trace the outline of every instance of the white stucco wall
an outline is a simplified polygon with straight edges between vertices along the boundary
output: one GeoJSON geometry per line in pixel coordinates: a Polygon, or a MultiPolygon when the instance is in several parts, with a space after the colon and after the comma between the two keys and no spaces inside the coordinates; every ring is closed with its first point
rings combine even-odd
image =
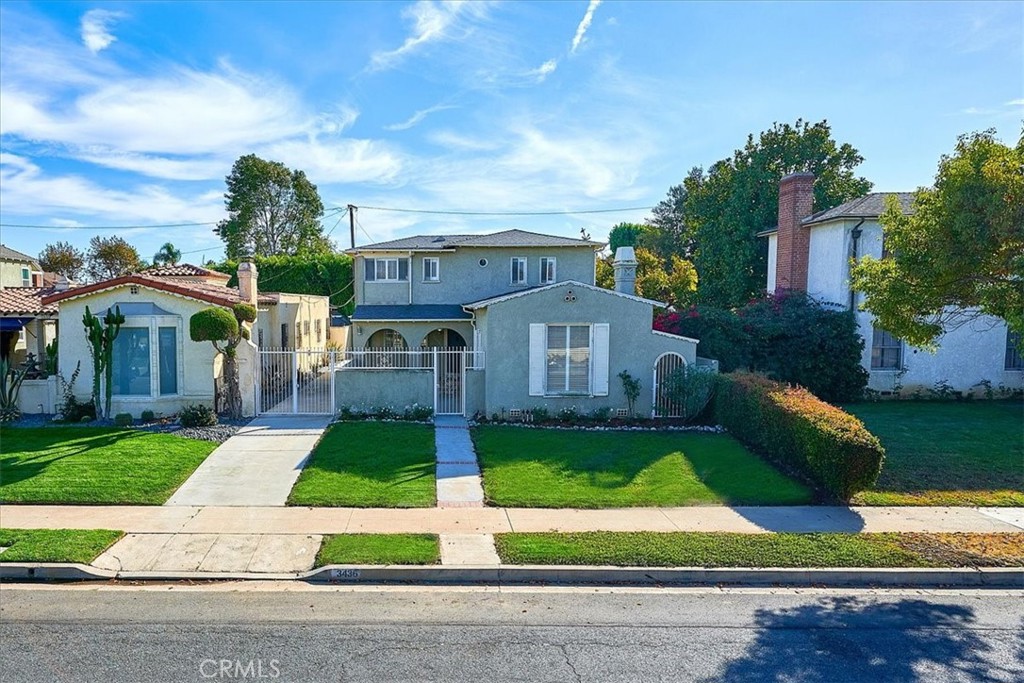
{"type": "Polygon", "coordinates": [[[112,396],[112,413],[128,412],[137,418],[143,410],[152,410],[159,415],[170,415],[179,412],[184,406],[196,403],[213,405],[213,374],[215,350],[210,342],[192,342],[189,337],[189,320],[192,314],[210,306],[210,304],[139,286],[139,294],[132,295],[128,285],[60,302],[59,347],[59,370],[65,378],[70,379],[77,362],[81,361],[81,371],[74,388],[78,399],[89,400],[92,388],[92,361],[82,319],[86,305],[95,314],[117,304],[152,302],[170,315],[159,318],[159,326],[175,326],[177,330],[178,348],[177,366],[178,378],[176,394],[159,396],[158,347],[155,336],[156,320],[128,317],[124,327],[149,326],[152,331],[150,337],[151,369],[151,396],[112,396]]]}
{"type": "Polygon", "coordinates": [[[845,306],[849,306],[849,280],[850,230],[843,221],[839,221],[811,229],[810,234],[807,291],[812,298],[845,306]]]}
{"type": "Polygon", "coordinates": [[[30,281],[29,286],[31,286],[31,274],[40,272],[29,262],[4,259],[0,259],[0,287],[21,287],[25,286],[22,269],[27,267],[30,272],[30,281]]]}
{"type": "Polygon", "coordinates": [[[778,243],[777,234],[773,234],[768,236],[767,284],[766,292],[774,292],[776,287],[777,251],[778,243]]]}

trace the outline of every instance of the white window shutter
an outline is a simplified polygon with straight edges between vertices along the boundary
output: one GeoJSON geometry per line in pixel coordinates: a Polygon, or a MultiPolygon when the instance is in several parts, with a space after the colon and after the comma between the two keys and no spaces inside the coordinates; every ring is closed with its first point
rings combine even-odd
{"type": "Polygon", "coordinates": [[[546,363],[546,326],[542,324],[530,324],[529,361],[529,396],[543,396],[545,387],[546,363]]]}
{"type": "Polygon", "coordinates": [[[609,392],[609,346],[610,326],[606,323],[598,323],[593,325],[593,345],[591,362],[592,376],[592,388],[594,396],[607,396],[609,392]]]}

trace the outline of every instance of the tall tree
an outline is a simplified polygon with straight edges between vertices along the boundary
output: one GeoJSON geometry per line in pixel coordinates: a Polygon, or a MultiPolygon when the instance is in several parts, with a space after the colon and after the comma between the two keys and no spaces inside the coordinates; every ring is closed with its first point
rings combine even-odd
{"type": "Polygon", "coordinates": [[[85,253],[73,246],[70,242],[59,241],[52,244],[47,244],[39,254],[39,262],[43,271],[56,273],[63,276],[72,281],[80,280],[84,274],[86,257],[85,253]]]}
{"type": "Polygon", "coordinates": [[[882,259],[864,257],[852,270],[852,286],[866,294],[864,307],[876,316],[879,326],[917,346],[933,346],[944,331],[987,314],[1004,318],[1013,330],[1024,335],[1024,135],[1014,149],[996,140],[994,129],[959,137],[953,154],[941,157],[933,188],[917,190],[912,213],[904,214],[895,201],[891,201],[881,219],[886,250],[882,259]]]}
{"type": "Polygon", "coordinates": [[[330,243],[324,235],[320,220],[325,210],[316,187],[301,170],[291,170],[279,162],[265,160],[251,154],[238,158],[226,179],[227,187],[225,202],[229,217],[219,222],[215,230],[225,243],[226,256],[230,259],[238,259],[251,247],[256,255],[293,255],[303,253],[316,253],[330,250],[330,243]]]}
{"type": "Polygon", "coordinates": [[[89,247],[86,257],[86,269],[88,274],[94,281],[114,278],[141,270],[146,267],[137,250],[122,238],[117,236],[106,237],[95,236],[90,239],[89,247]]]}
{"type": "Polygon", "coordinates": [[[637,246],[639,239],[647,227],[643,225],[623,222],[616,225],[609,231],[609,249],[613,255],[620,246],[637,246]]]}
{"type": "Polygon", "coordinates": [[[174,265],[180,262],[182,254],[172,243],[166,242],[161,247],[159,251],[153,256],[153,265],[174,265]]]}
{"type": "Polygon", "coordinates": [[[767,245],[755,234],[776,224],[778,205],[778,182],[782,176],[795,171],[809,171],[815,174],[815,210],[824,210],[865,194],[871,189],[870,181],[855,175],[854,170],[864,159],[850,144],[837,144],[826,121],[811,124],[798,119],[794,125],[777,123],[756,138],[750,134],[744,147],[735,151],[731,158],[720,160],[705,170],[699,167],[692,169],[681,185],[670,189],[668,198],[658,205],[650,221],[659,240],[654,249],[665,258],[672,253],[690,255],[702,281],[696,295],[700,301],[726,307],[738,306],[763,290],[767,266],[767,245]]]}

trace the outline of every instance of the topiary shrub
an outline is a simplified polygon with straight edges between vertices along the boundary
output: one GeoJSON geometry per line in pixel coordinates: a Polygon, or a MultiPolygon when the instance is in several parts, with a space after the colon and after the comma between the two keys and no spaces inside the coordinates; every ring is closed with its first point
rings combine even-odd
{"type": "Polygon", "coordinates": [[[179,422],[184,427],[196,427],[217,425],[218,421],[217,415],[211,407],[203,404],[195,404],[184,407],[179,415],[179,422]]]}
{"type": "Polygon", "coordinates": [[[819,399],[805,389],[780,384],[762,376],[745,373],[731,373],[720,376],[714,406],[717,419],[732,435],[749,447],[788,470],[794,470],[804,475],[833,497],[846,502],[856,493],[872,486],[879,475],[884,459],[884,450],[877,438],[868,431],[859,419],[819,399]]]}
{"type": "Polygon", "coordinates": [[[134,421],[133,416],[129,413],[120,413],[114,416],[114,425],[125,427],[133,425],[134,421]]]}
{"type": "Polygon", "coordinates": [[[151,422],[155,420],[155,415],[154,411],[150,410],[145,410],[141,412],[140,418],[144,422],[151,422]]]}

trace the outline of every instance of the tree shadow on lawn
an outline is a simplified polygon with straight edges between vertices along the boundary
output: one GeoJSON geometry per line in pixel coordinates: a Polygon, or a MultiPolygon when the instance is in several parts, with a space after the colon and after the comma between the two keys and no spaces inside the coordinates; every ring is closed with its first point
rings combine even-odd
{"type": "Polygon", "coordinates": [[[874,602],[852,597],[838,597],[823,600],[815,604],[775,610],[761,609],[755,613],[756,637],[743,654],[730,662],[712,679],[757,683],[776,681],[811,683],[831,683],[837,681],[916,681],[939,677],[941,671],[951,679],[979,681],[1020,680],[1024,667],[987,659],[994,649],[973,630],[976,620],[974,609],[958,605],[937,604],[921,600],[907,599],[890,602],[874,602]]]}
{"type": "MultiPolygon", "coordinates": [[[[11,485],[31,479],[41,474],[52,465],[60,461],[82,455],[90,451],[119,444],[125,441],[143,436],[143,432],[129,430],[83,435],[78,429],[74,435],[69,435],[60,428],[45,428],[46,438],[33,435],[33,445],[20,451],[21,455],[0,455],[0,485],[11,485]],[[60,452],[50,453],[54,448],[61,448],[60,452]],[[67,446],[60,446],[65,442],[69,442],[67,446]],[[33,455],[22,455],[26,453],[32,453],[33,455]]],[[[3,450],[9,452],[11,443],[9,435],[5,435],[3,450]]],[[[19,447],[16,441],[13,448],[19,447]]]]}

